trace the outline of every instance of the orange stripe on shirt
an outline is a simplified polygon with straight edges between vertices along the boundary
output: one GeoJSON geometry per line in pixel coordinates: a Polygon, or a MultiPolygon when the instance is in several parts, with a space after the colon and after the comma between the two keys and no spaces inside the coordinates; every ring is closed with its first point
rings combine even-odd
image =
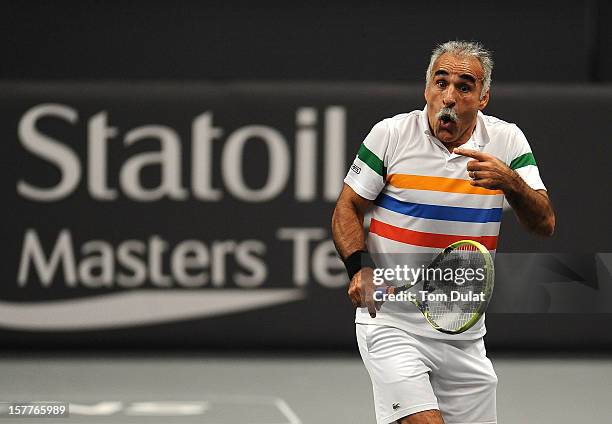
{"type": "Polygon", "coordinates": [[[371,218],[370,228],[370,232],[382,237],[411,245],[434,248],[445,248],[454,242],[467,239],[476,241],[480,243],[490,250],[496,250],[498,236],[474,236],[452,235],[423,232],[416,231],[394,226],[371,218]]]}
{"type": "Polygon", "coordinates": [[[468,194],[491,195],[497,195],[504,193],[500,190],[492,190],[480,187],[472,186],[469,180],[430,176],[426,176],[405,174],[389,174],[386,181],[397,188],[436,191],[468,194]]]}

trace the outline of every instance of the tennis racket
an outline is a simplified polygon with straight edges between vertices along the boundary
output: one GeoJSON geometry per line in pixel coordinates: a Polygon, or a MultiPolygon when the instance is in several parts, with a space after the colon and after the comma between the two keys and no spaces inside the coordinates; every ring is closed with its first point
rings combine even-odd
{"type": "Polygon", "coordinates": [[[434,329],[447,334],[459,334],[471,328],[480,318],[486,310],[492,294],[494,283],[494,266],[491,254],[482,244],[471,240],[462,240],[454,243],[445,248],[424,270],[422,278],[414,284],[397,287],[379,287],[375,290],[382,293],[397,295],[402,292],[412,291],[412,295],[402,297],[416,305],[425,318],[434,329]],[[475,275],[473,279],[457,278],[459,274],[464,275],[475,275]],[[453,277],[449,278],[450,273],[453,277]]]}

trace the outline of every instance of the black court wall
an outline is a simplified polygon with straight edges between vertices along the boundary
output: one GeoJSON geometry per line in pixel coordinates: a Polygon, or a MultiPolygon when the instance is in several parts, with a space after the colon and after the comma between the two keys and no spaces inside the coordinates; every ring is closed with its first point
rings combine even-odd
{"type": "MultiPolygon", "coordinates": [[[[2,283],[0,287],[0,333],[5,347],[282,347],[353,348],[353,312],[346,295],[346,278],[330,240],[329,221],[343,178],[362,139],[377,121],[395,114],[423,107],[422,85],[363,84],[233,83],[201,84],[157,83],[60,83],[48,82],[7,82],[0,84],[3,214],[2,224],[2,283]]],[[[487,317],[489,347],[610,348],[611,334],[600,329],[612,323],[612,254],[609,241],[612,204],[609,197],[611,144],[607,142],[612,101],[612,88],[581,85],[496,85],[487,112],[519,125],[527,135],[558,213],[557,233],[551,239],[539,239],[522,230],[510,210],[504,213],[497,259],[496,292],[487,317]]]]}
{"type": "Polygon", "coordinates": [[[262,80],[395,81],[414,83],[422,80],[429,55],[434,44],[451,39],[477,39],[494,51],[497,65],[493,79],[503,82],[592,82],[612,80],[609,20],[612,12],[609,2],[598,0],[540,2],[525,0],[506,2],[472,1],[466,4],[443,0],[431,5],[426,2],[387,1],[379,4],[359,4],[347,1],[311,1],[304,3],[269,1],[147,1],[113,2],[92,0],[51,2],[26,0],[4,2],[0,46],[4,54],[0,77],[8,79],[133,79],[262,80]]]}

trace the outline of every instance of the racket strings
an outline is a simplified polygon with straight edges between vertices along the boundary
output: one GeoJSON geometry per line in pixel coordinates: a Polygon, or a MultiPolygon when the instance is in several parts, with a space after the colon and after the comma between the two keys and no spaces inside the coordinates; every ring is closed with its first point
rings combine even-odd
{"type": "Polygon", "coordinates": [[[424,287],[428,298],[423,302],[423,306],[427,311],[429,318],[441,328],[450,331],[457,331],[469,322],[480,311],[482,301],[476,300],[473,294],[478,294],[484,291],[486,287],[486,279],[484,275],[486,264],[485,258],[478,248],[470,244],[462,244],[449,252],[436,265],[437,272],[433,272],[424,287]]]}

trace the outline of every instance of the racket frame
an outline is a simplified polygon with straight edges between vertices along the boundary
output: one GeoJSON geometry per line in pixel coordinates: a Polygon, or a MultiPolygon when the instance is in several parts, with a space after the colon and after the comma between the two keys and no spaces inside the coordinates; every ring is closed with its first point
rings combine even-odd
{"type": "MultiPolygon", "coordinates": [[[[464,332],[475,325],[482,316],[486,310],[492,294],[494,285],[494,266],[493,259],[487,248],[477,241],[465,239],[457,241],[449,245],[441,252],[436,257],[427,267],[429,269],[433,268],[449,254],[461,246],[468,245],[475,247],[483,256],[485,263],[485,288],[484,293],[485,301],[480,303],[478,308],[473,317],[461,327],[455,330],[451,330],[441,327],[430,317],[428,312],[417,299],[408,301],[414,304],[424,316],[428,323],[436,330],[448,334],[459,334],[464,332]]],[[[411,285],[407,285],[393,288],[393,293],[398,293],[402,291],[413,290],[415,287],[424,285],[424,280],[422,279],[411,285]]]]}

